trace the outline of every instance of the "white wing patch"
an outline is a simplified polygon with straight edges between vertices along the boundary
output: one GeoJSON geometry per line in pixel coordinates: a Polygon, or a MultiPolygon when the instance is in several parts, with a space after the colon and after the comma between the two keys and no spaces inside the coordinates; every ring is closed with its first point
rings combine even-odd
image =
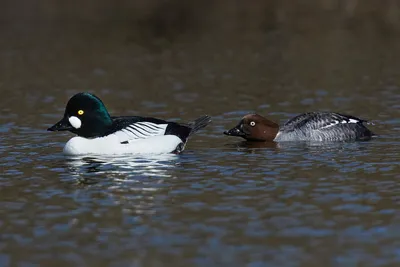
{"type": "Polygon", "coordinates": [[[326,125],[320,128],[321,129],[325,129],[336,125],[340,123],[341,124],[358,123],[361,121],[354,119],[343,120],[345,119],[341,120],[343,121],[335,120],[334,120],[330,122],[326,125]]]}
{"type": "Polygon", "coordinates": [[[326,125],[320,128],[321,129],[323,129],[331,127],[336,125],[340,123],[338,120],[334,120],[330,122],[326,125]]]}
{"type": "Polygon", "coordinates": [[[157,124],[149,122],[138,122],[129,125],[123,129],[114,133],[119,139],[121,143],[123,142],[127,142],[136,140],[140,139],[144,139],[155,136],[159,136],[164,135],[168,124],[157,124]]]}

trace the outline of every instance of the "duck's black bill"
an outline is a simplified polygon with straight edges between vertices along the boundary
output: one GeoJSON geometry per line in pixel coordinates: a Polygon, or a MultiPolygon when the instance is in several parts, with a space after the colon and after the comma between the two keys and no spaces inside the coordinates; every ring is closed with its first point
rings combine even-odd
{"type": "Polygon", "coordinates": [[[46,130],[51,131],[61,131],[72,130],[73,128],[71,124],[69,123],[68,119],[64,118],[51,127],[46,130]]]}
{"type": "Polygon", "coordinates": [[[235,136],[244,137],[245,135],[245,133],[238,127],[240,126],[237,126],[227,131],[224,131],[224,134],[230,136],[235,136]]]}

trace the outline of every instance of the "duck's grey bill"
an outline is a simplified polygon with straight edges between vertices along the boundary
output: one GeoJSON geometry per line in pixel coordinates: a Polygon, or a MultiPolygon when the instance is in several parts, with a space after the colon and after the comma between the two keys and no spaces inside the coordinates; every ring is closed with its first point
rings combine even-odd
{"type": "Polygon", "coordinates": [[[229,130],[224,132],[225,135],[232,136],[238,136],[242,137],[245,136],[245,133],[241,131],[239,127],[237,127],[237,126],[229,130]]]}
{"type": "Polygon", "coordinates": [[[46,130],[51,131],[61,131],[72,130],[73,128],[71,124],[69,123],[68,119],[64,118],[51,127],[46,130]]]}

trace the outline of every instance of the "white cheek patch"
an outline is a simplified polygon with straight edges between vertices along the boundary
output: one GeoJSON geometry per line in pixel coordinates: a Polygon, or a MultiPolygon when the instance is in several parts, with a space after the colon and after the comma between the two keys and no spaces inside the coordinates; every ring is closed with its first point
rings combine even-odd
{"type": "Polygon", "coordinates": [[[80,128],[82,124],[80,119],[74,116],[70,116],[72,117],[69,117],[69,121],[72,126],[76,129],[79,129],[80,128]]]}

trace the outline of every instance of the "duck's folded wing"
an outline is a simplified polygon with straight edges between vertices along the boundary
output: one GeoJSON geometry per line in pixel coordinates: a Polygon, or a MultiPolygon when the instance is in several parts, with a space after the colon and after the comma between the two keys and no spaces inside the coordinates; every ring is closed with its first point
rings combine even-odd
{"type": "Polygon", "coordinates": [[[155,136],[159,136],[164,135],[168,126],[168,122],[161,120],[147,121],[138,119],[136,121],[133,117],[130,121],[125,118],[123,119],[116,118],[114,121],[116,128],[114,134],[117,136],[121,143],[129,143],[129,141],[140,139],[144,139],[155,136]]]}
{"type": "Polygon", "coordinates": [[[283,128],[287,131],[291,131],[304,129],[305,130],[319,130],[328,129],[333,126],[337,125],[352,124],[361,124],[366,121],[353,116],[336,113],[324,112],[311,112],[309,113],[305,113],[297,116],[291,119],[284,124],[282,128],[283,128]]]}

